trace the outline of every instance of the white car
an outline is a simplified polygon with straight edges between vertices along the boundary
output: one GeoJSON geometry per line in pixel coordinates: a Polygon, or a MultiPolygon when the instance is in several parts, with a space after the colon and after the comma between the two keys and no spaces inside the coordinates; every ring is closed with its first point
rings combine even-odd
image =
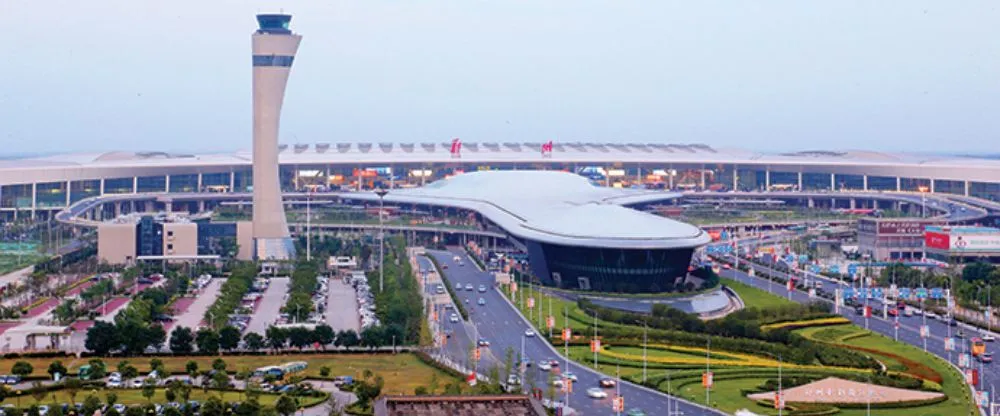
{"type": "Polygon", "coordinates": [[[106,387],[111,388],[121,388],[122,384],[121,380],[111,379],[109,379],[106,383],[106,387]]]}
{"type": "Polygon", "coordinates": [[[458,323],[459,321],[458,315],[453,313],[449,317],[449,321],[452,323],[458,323]]]}
{"type": "Polygon", "coordinates": [[[596,399],[603,399],[608,397],[608,395],[603,389],[599,388],[588,388],[587,393],[588,397],[596,399]]]}
{"type": "Polygon", "coordinates": [[[988,342],[994,342],[996,341],[996,337],[991,333],[986,333],[981,336],[983,341],[988,342]]]}
{"type": "Polygon", "coordinates": [[[525,329],[524,335],[527,337],[533,337],[536,335],[534,331],[531,329],[527,329],[526,331],[525,329]]]}
{"type": "Polygon", "coordinates": [[[538,368],[543,371],[550,371],[552,368],[551,364],[545,361],[540,361],[538,364],[538,368]]]}
{"type": "Polygon", "coordinates": [[[572,382],[577,382],[578,380],[577,376],[573,373],[568,371],[562,374],[563,379],[568,379],[574,381],[572,382]]]}

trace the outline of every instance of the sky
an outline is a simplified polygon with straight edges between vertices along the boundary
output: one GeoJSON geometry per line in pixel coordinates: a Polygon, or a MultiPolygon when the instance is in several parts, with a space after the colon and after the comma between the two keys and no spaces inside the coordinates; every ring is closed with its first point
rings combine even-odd
{"type": "Polygon", "coordinates": [[[513,0],[308,0],[270,1],[0,0],[0,18],[5,40],[0,43],[0,154],[128,150],[141,151],[210,152],[251,148],[251,33],[256,29],[255,14],[282,11],[293,14],[291,29],[304,36],[289,79],[281,123],[281,143],[391,142],[508,141],[695,143],[769,151],[840,149],[927,152],[993,152],[1000,140],[1000,16],[994,0],[940,1],[763,0],[759,1],[513,0]]]}

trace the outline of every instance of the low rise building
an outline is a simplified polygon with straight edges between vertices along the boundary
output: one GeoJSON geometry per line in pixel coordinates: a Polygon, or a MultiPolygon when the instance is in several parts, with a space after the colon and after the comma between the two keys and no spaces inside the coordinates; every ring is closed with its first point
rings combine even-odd
{"type": "Polygon", "coordinates": [[[919,259],[924,258],[924,231],[926,227],[946,224],[944,220],[928,218],[859,218],[857,224],[859,253],[874,260],[884,261],[888,260],[919,259]]]}

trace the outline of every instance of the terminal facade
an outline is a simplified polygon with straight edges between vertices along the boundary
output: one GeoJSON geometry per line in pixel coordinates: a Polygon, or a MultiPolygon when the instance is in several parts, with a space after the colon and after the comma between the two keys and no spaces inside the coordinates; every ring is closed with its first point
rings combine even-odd
{"type": "MultiPolygon", "coordinates": [[[[577,173],[593,179],[596,184],[613,187],[642,187],[677,190],[777,190],[922,192],[969,196],[993,201],[1000,200],[1000,161],[969,158],[941,158],[861,152],[810,152],[786,154],[765,154],[733,149],[717,149],[702,145],[555,143],[551,152],[542,154],[537,143],[491,143],[465,144],[457,154],[449,143],[398,144],[394,143],[341,143],[306,145],[278,145],[278,187],[283,191],[370,190],[377,187],[413,187],[458,173],[486,170],[559,170],[577,173]]],[[[0,222],[24,218],[46,219],[69,205],[86,198],[110,194],[147,193],[247,193],[255,191],[251,153],[209,155],[111,152],[102,154],[58,155],[44,158],[0,161],[0,222]]]]}

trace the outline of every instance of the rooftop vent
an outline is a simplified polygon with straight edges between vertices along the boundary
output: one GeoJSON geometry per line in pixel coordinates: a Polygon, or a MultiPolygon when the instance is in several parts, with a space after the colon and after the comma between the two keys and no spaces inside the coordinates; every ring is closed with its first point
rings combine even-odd
{"type": "Polygon", "coordinates": [[[294,147],[294,152],[298,154],[298,153],[302,153],[308,150],[309,146],[308,144],[295,144],[294,147]]]}
{"type": "Polygon", "coordinates": [[[351,143],[337,143],[337,148],[338,152],[343,153],[345,153],[349,151],[351,147],[351,143]]]}
{"type": "Polygon", "coordinates": [[[384,142],[379,144],[380,149],[385,153],[389,153],[393,150],[394,144],[390,142],[384,142]]]}
{"type": "Polygon", "coordinates": [[[403,143],[399,145],[403,151],[407,153],[412,153],[414,149],[415,145],[411,143],[403,143]]]}
{"type": "Polygon", "coordinates": [[[357,146],[360,151],[364,153],[369,153],[372,148],[372,144],[370,143],[358,143],[357,146]]]}
{"type": "Polygon", "coordinates": [[[316,151],[319,153],[324,153],[328,151],[330,147],[330,143],[319,143],[315,145],[316,151]]]}
{"type": "Polygon", "coordinates": [[[425,143],[421,143],[421,147],[427,152],[434,152],[436,144],[435,143],[431,143],[423,142],[425,143]]]}
{"type": "Polygon", "coordinates": [[[288,146],[287,144],[280,144],[279,143],[278,148],[279,153],[284,152],[286,149],[287,151],[288,146]]]}

